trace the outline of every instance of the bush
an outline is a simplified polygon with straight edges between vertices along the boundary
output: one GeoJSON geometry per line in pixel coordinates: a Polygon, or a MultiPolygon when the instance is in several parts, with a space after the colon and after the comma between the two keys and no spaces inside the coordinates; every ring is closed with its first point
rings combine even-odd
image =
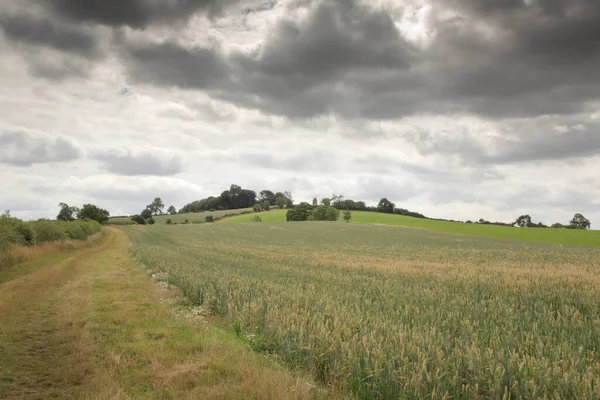
{"type": "Polygon", "coordinates": [[[29,223],[26,223],[17,218],[12,217],[7,213],[0,217],[0,249],[4,249],[9,247],[12,245],[32,245],[36,243],[37,237],[36,232],[29,223]]]}
{"type": "Polygon", "coordinates": [[[324,221],[337,221],[341,212],[333,206],[329,206],[321,205],[312,210],[312,218],[309,220],[324,221]]]}
{"type": "Polygon", "coordinates": [[[144,225],[146,224],[146,220],[140,215],[135,215],[131,217],[131,220],[135,223],[142,225],[144,225]]]}
{"type": "Polygon", "coordinates": [[[209,215],[205,217],[205,222],[209,223],[214,222],[214,217],[211,215],[209,215]]]}
{"type": "Polygon", "coordinates": [[[155,224],[155,221],[153,217],[150,217],[149,219],[148,217],[147,224],[151,225],[155,224]]]}
{"type": "Polygon", "coordinates": [[[256,223],[261,223],[262,221],[261,217],[257,215],[253,217],[252,221],[256,223]]]}
{"type": "Polygon", "coordinates": [[[350,210],[346,210],[345,212],[344,210],[344,214],[343,217],[346,222],[350,222],[351,218],[351,212],[350,210]]]}
{"type": "Polygon", "coordinates": [[[187,219],[185,219],[184,223],[187,224],[189,223],[189,220],[187,219]]]}
{"type": "Polygon", "coordinates": [[[256,212],[260,212],[262,211],[262,207],[260,203],[256,203],[253,207],[253,210],[256,212]]]}
{"type": "Polygon", "coordinates": [[[307,221],[310,215],[313,208],[310,204],[304,202],[288,210],[286,214],[286,221],[307,221]]]}
{"type": "Polygon", "coordinates": [[[65,222],[62,224],[67,238],[74,240],[85,240],[88,236],[85,231],[82,224],[74,221],[74,223],[69,222],[65,222]]]}
{"type": "Polygon", "coordinates": [[[171,219],[167,219],[166,222],[167,225],[172,225],[173,223],[171,219]]]}
{"type": "Polygon", "coordinates": [[[37,239],[39,243],[45,242],[58,241],[67,239],[67,234],[65,229],[65,225],[61,222],[41,219],[30,223],[32,227],[35,231],[37,235],[37,239]]]}

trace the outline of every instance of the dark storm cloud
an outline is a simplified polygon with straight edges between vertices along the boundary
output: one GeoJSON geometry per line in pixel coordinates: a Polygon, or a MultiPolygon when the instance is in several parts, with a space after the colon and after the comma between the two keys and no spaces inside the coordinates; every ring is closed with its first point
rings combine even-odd
{"type": "Polygon", "coordinates": [[[0,163],[17,166],[30,166],[34,164],[40,164],[56,162],[64,162],[74,160],[81,156],[81,152],[78,147],[65,137],[57,137],[53,138],[46,136],[33,135],[23,131],[6,131],[0,133],[0,163]]]}
{"type": "Polygon", "coordinates": [[[183,170],[183,160],[175,154],[147,150],[134,153],[127,149],[113,149],[98,152],[93,157],[102,162],[105,169],[110,172],[118,175],[129,176],[147,175],[164,176],[175,175],[183,170]]]}
{"type": "Polygon", "coordinates": [[[228,65],[224,57],[218,49],[212,48],[196,48],[186,49],[175,43],[166,42],[158,45],[140,44],[128,44],[123,53],[123,58],[129,69],[130,81],[150,83],[160,86],[177,86],[181,88],[203,89],[220,87],[227,78],[228,65]]]}
{"type": "Polygon", "coordinates": [[[80,55],[93,58],[98,57],[101,53],[99,46],[98,39],[92,30],[84,26],[71,26],[47,19],[38,18],[28,14],[4,14],[0,16],[0,27],[4,32],[7,38],[15,42],[44,47],[51,47],[55,49],[80,55]]]}
{"type": "Polygon", "coordinates": [[[258,5],[252,6],[242,9],[242,14],[245,15],[256,13],[264,12],[272,9],[277,5],[277,1],[275,0],[270,0],[258,5]]]}
{"type": "Polygon", "coordinates": [[[154,23],[173,23],[186,20],[198,13],[203,13],[212,18],[222,14],[227,7],[241,2],[241,0],[125,0],[118,1],[110,0],[47,0],[48,7],[58,14],[75,21],[87,21],[109,26],[127,26],[138,29],[142,29],[154,23]]]}

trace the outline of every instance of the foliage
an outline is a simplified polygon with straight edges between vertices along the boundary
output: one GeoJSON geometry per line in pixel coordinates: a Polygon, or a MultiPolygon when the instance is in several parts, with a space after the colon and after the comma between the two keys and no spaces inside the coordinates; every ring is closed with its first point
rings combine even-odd
{"type": "Polygon", "coordinates": [[[152,217],[152,210],[149,208],[147,208],[143,210],[142,211],[140,214],[141,217],[146,220],[152,217]]]}
{"type": "Polygon", "coordinates": [[[267,204],[270,206],[276,205],[277,199],[276,201],[276,196],[272,191],[268,190],[262,190],[259,194],[259,195],[258,199],[261,204],[267,204]]]}
{"type": "Polygon", "coordinates": [[[252,221],[256,223],[258,223],[262,222],[262,220],[260,216],[257,215],[253,217],[252,221]]]}
{"type": "Polygon", "coordinates": [[[343,214],[343,218],[346,222],[350,222],[351,218],[351,211],[349,210],[345,210],[343,214]]]}
{"type": "Polygon", "coordinates": [[[154,225],[155,223],[155,221],[153,217],[151,217],[147,220],[147,224],[150,225],[154,225]]]}
{"type": "Polygon", "coordinates": [[[59,205],[60,209],[59,213],[56,218],[58,220],[67,221],[71,221],[75,220],[79,212],[80,211],[78,207],[72,207],[65,203],[60,202],[59,205]]]}
{"type": "Polygon", "coordinates": [[[214,222],[214,217],[211,215],[209,215],[205,217],[205,222],[209,223],[214,222]]]}
{"type": "Polygon", "coordinates": [[[160,197],[156,197],[152,202],[152,203],[147,206],[147,208],[151,213],[153,215],[159,215],[163,214],[163,210],[165,206],[160,197]]]}
{"type": "Polygon", "coordinates": [[[589,220],[585,218],[582,214],[576,213],[573,218],[570,222],[570,227],[576,229],[590,229],[591,224],[589,220]]]}
{"type": "Polygon", "coordinates": [[[290,208],[294,207],[293,206],[293,199],[291,194],[288,190],[284,192],[277,192],[275,196],[276,198],[276,204],[279,209],[290,208]]]}
{"type": "Polygon", "coordinates": [[[82,208],[79,211],[77,215],[78,219],[87,220],[93,220],[103,224],[107,222],[110,214],[107,210],[98,207],[98,206],[90,204],[84,204],[82,208]]]}
{"type": "Polygon", "coordinates": [[[532,221],[530,216],[528,215],[520,215],[516,220],[514,224],[520,227],[528,227],[532,225],[532,221]]]}
{"type": "Polygon", "coordinates": [[[251,190],[243,189],[239,185],[231,184],[230,189],[222,192],[220,196],[216,197],[212,196],[201,200],[195,201],[184,206],[180,212],[183,213],[196,212],[210,210],[227,210],[253,207],[256,202],[256,192],[251,190]]]}
{"type": "Polygon", "coordinates": [[[146,225],[146,218],[145,218],[141,215],[136,214],[131,217],[131,220],[135,223],[142,225],[146,225]]]}
{"type": "Polygon", "coordinates": [[[309,204],[305,202],[303,202],[298,205],[288,210],[286,214],[286,221],[307,221],[312,211],[313,207],[309,204]]]}
{"type": "Polygon", "coordinates": [[[253,207],[253,211],[257,212],[261,212],[262,211],[262,207],[260,203],[256,203],[253,207]]]}
{"type": "Polygon", "coordinates": [[[168,214],[173,215],[177,214],[177,212],[176,208],[172,205],[168,208],[168,211],[167,209],[168,214]]]}
{"type": "Polygon", "coordinates": [[[171,219],[167,219],[166,222],[167,225],[172,225],[173,223],[171,219]]]}
{"type": "MultiPolygon", "coordinates": [[[[235,332],[255,350],[269,352],[290,367],[306,370],[319,380],[347,390],[356,398],[382,399],[393,398],[598,398],[600,394],[600,343],[598,336],[600,254],[599,249],[526,243],[439,233],[420,229],[393,229],[377,226],[323,224],[316,230],[312,224],[244,225],[217,224],[210,228],[179,232],[157,229],[154,235],[143,235],[137,227],[127,227],[134,241],[133,251],[140,262],[150,269],[167,273],[169,282],[179,287],[191,303],[205,307],[227,324],[235,325],[235,332]]],[[[591,233],[570,231],[517,229],[493,226],[456,224],[473,229],[503,230],[514,233],[591,233]]],[[[389,219],[408,219],[400,216],[381,214],[389,219]]],[[[452,223],[412,219],[420,223],[452,223]]]]}
{"type": "Polygon", "coordinates": [[[322,198],[320,202],[321,206],[322,205],[328,206],[331,205],[331,199],[327,198],[322,198]]]}
{"type": "Polygon", "coordinates": [[[36,243],[37,239],[37,235],[30,225],[17,218],[12,217],[8,211],[0,216],[0,250],[4,250],[13,245],[31,245],[36,243]]]}
{"type": "Polygon", "coordinates": [[[386,198],[382,198],[378,204],[377,206],[377,210],[378,212],[387,213],[394,213],[395,205],[395,204],[390,201],[386,198]]]}
{"type": "Polygon", "coordinates": [[[314,208],[311,213],[312,220],[319,221],[337,221],[341,212],[333,206],[328,206],[322,205],[314,208]]]}

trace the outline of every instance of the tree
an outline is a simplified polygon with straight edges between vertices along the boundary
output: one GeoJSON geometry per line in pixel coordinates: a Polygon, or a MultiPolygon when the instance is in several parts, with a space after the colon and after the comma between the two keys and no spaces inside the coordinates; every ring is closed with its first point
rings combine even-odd
{"type": "Polygon", "coordinates": [[[563,229],[566,227],[563,224],[559,223],[555,223],[551,225],[551,228],[558,229],[563,229]]]}
{"type": "Polygon", "coordinates": [[[70,207],[68,204],[60,202],[59,205],[60,209],[59,213],[56,218],[58,220],[67,221],[71,221],[75,220],[79,210],[77,207],[70,207]]]}
{"type": "Polygon", "coordinates": [[[284,192],[277,192],[275,196],[276,196],[276,202],[277,206],[281,209],[286,208],[292,208],[293,206],[293,199],[291,194],[288,190],[284,192]]]}
{"type": "Polygon", "coordinates": [[[171,215],[173,215],[177,214],[177,212],[176,208],[172,205],[168,208],[167,212],[171,215]]]}
{"type": "Polygon", "coordinates": [[[332,206],[326,206],[322,205],[313,209],[311,214],[312,218],[310,219],[317,221],[337,221],[339,217],[340,211],[332,206]]]}
{"type": "Polygon", "coordinates": [[[102,224],[106,223],[108,220],[110,215],[108,211],[99,207],[95,205],[89,204],[84,204],[83,207],[79,211],[77,215],[78,219],[94,220],[102,224]]]}
{"type": "Polygon", "coordinates": [[[155,224],[155,222],[154,218],[150,217],[147,221],[148,224],[151,225],[155,224]]]}
{"type": "Polygon", "coordinates": [[[378,212],[388,213],[392,213],[394,212],[395,204],[390,201],[386,198],[382,198],[378,204],[377,209],[378,212]]]}
{"type": "Polygon", "coordinates": [[[260,212],[262,211],[262,207],[260,203],[256,203],[253,207],[253,210],[256,212],[260,212]]]}
{"type": "Polygon", "coordinates": [[[346,222],[350,222],[351,218],[351,211],[349,210],[345,210],[344,213],[343,217],[346,222]]]}
{"type": "Polygon", "coordinates": [[[530,227],[533,225],[532,222],[531,217],[528,215],[520,215],[516,220],[514,224],[515,224],[520,227],[530,227]]]}
{"type": "Polygon", "coordinates": [[[311,214],[313,208],[309,203],[303,202],[296,206],[295,206],[287,211],[286,216],[286,221],[306,221],[311,214]]]}
{"type": "Polygon", "coordinates": [[[152,217],[152,213],[151,209],[147,207],[147,208],[143,210],[140,214],[141,217],[146,220],[152,217]]]}
{"type": "Polygon", "coordinates": [[[592,226],[589,220],[585,218],[582,214],[576,213],[573,218],[570,222],[570,227],[574,229],[588,229],[592,226]]]}
{"type": "Polygon", "coordinates": [[[160,197],[156,197],[153,201],[147,208],[151,210],[152,215],[158,215],[163,213],[164,205],[160,197]]]}
{"type": "Polygon", "coordinates": [[[331,198],[331,205],[336,208],[340,209],[344,208],[344,196],[340,194],[340,195],[333,194],[331,198]]]}
{"type": "Polygon", "coordinates": [[[266,201],[271,206],[276,204],[276,197],[274,193],[272,191],[268,190],[262,190],[259,194],[259,200],[263,205],[266,201]]]}
{"type": "Polygon", "coordinates": [[[320,202],[322,206],[323,205],[327,206],[331,205],[331,199],[327,198],[322,198],[320,202]]]}

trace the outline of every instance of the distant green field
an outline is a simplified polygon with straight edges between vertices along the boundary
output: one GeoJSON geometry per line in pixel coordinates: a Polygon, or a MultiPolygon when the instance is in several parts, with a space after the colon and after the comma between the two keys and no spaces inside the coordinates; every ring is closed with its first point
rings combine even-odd
{"type": "MultiPolygon", "coordinates": [[[[440,232],[491,237],[514,240],[522,240],[584,246],[600,246],[600,231],[589,231],[542,228],[517,228],[491,225],[469,224],[422,219],[390,214],[367,212],[353,211],[351,222],[363,224],[376,224],[411,227],[429,229],[440,232]]],[[[222,223],[240,223],[251,222],[256,215],[260,216],[263,222],[286,222],[286,210],[274,210],[255,214],[238,216],[226,219],[222,223]]]]}
{"type": "MultiPolygon", "coordinates": [[[[213,216],[213,218],[220,218],[227,214],[238,213],[252,211],[251,207],[246,209],[227,210],[217,211],[210,211],[195,213],[189,213],[170,215],[161,215],[153,217],[156,223],[166,224],[167,219],[171,219],[173,223],[178,223],[183,222],[187,219],[189,223],[196,223],[200,222],[204,223],[206,216],[213,216]]],[[[108,224],[127,224],[132,220],[128,217],[120,217],[118,218],[110,218],[108,224]]],[[[285,213],[284,215],[284,221],[285,219],[285,213]]]]}

